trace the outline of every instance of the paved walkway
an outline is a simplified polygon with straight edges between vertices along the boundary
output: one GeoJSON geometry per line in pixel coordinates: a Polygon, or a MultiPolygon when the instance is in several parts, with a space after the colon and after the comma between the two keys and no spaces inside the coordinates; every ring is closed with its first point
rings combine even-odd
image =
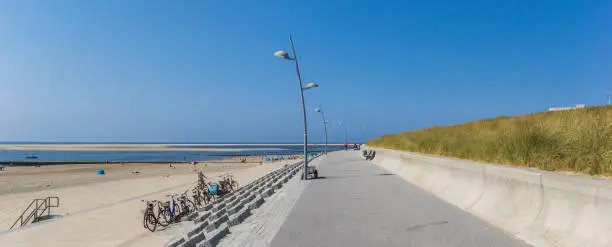
{"type": "Polygon", "coordinates": [[[311,181],[304,191],[286,220],[272,241],[271,246],[406,246],[440,247],[459,246],[468,246],[523,247],[528,245],[493,227],[483,221],[397,177],[360,158],[357,152],[340,151],[329,154],[319,167],[322,178],[311,181]]]}

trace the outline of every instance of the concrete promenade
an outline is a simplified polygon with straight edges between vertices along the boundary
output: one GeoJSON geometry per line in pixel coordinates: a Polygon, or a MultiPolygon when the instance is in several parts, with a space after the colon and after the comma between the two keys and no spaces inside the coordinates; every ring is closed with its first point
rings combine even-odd
{"type": "Polygon", "coordinates": [[[271,246],[422,246],[426,247],[471,246],[486,246],[507,247],[530,246],[525,243],[494,227],[472,215],[397,177],[362,159],[358,153],[353,151],[341,151],[328,154],[319,166],[321,178],[310,182],[286,220],[272,241],[271,246]]]}

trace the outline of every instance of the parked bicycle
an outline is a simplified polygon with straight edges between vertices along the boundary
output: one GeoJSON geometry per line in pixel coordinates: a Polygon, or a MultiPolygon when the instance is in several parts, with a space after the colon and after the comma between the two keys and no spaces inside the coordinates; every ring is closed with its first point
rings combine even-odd
{"type": "Polygon", "coordinates": [[[232,192],[232,190],[226,184],[225,186],[220,183],[222,182],[218,183],[207,183],[209,184],[208,195],[209,193],[212,197],[212,198],[216,200],[216,197],[221,197],[226,195],[232,192]]]}
{"type": "Polygon", "coordinates": [[[179,196],[179,203],[181,210],[181,216],[186,215],[196,210],[196,205],[193,201],[188,198],[187,194],[189,190],[187,190],[179,196]]]}
{"type": "Polygon", "coordinates": [[[211,183],[206,181],[207,177],[200,171],[198,174],[198,182],[196,188],[199,192],[201,201],[200,206],[202,202],[206,205],[210,203],[211,203],[211,201],[215,200],[215,195],[210,193],[210,187],[211,183]]]}
{"type": "Polygon", "coordinates": [[[160,204],[160,217],[158,217],[158,220],[162,226],[167,226],[172,223],[179,222],[182,215],[181,216],[181,211],[180,207],[175,199],[175,197],[178,195],[174,194],[170,194],[172,195],[166,195],[166,196],[171,198],[171,200],[160,204]]]}
{"type": "Polygon", "coordinates": [[[235,187],[237,188],[237,182],[232,183],[233,177],[229,176],[222,181],[224,187],[217,183],[206,182],[207,177],[201,172],[198,172],[198,184],[193,188],[191,198],[188,197],[189,189],[179,194],[177,193],[165,195],[171,199],[167,202],[155,200],[150,201],[142,200],[146,205],[145,211],[143,217],[143,227],[152,232],[156,231],[157,225],[164,227],[176,222],[180,222],[182,217],[196,211],[199,206],[206,205],[212,202],[218,196],[222,196],[232,191],[231,185],[236,183],[235,187]]]}
{"type": "Polygon", "coordinates": [[[222,178],[219,182],[219,184],[222,188],[223,190],[228,192],[232,192],[238,189],[238,185],[237,181],[235,181],[233,174],[227,174],[223,176],[220,177],[222,178]]]}
{"type": "Polygon", "coordinates": [[[202,194],[198,188],[199,187],[196,187],[192,189],[192,195],[193,201],[196,206],[196,208],[200,208],[199,207],[207,204],[204,200],[202,194]]]}
{"type": "Polygon", "coordinates": [[[143,224],[144,228],[148,229],[149,231],[154,232],[157,226],[158,222],[157,218],[154,213],[154,205],[153,203],[157,201],[150,201],[140,200],[144,202],[145,202],[146,206],[145,213],[144,211],[143,224]]]}
{"type": "Polygon", "coordinates": [[[198,174],[198,180],[197,187],[199,187],[202,191],[206,186],[207,188],[207,184],[206,181],[207,177],[204,175],[202,171],[199,171],[198,174]]]}

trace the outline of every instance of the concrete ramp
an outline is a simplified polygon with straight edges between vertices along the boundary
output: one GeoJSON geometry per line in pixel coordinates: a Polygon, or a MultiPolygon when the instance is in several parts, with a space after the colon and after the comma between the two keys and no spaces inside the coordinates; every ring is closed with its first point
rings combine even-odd
{"type": "Polygon", "coordinates": [[[588,246],[599,247],[612,247],[612,181],[584,176],[562,174],[532,169],[519,168],[448,158],[384,149],[376,149],[377,155],[371,162],[426,190],[448,202],[473,214],[527,242],[537,246],[582,247],[588,246]]]}

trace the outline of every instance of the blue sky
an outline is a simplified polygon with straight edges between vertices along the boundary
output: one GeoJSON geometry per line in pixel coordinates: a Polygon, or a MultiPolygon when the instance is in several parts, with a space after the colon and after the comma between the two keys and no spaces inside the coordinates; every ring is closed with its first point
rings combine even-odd
{"type": "MultiPolygon", "coordinates": [[[[546,110],[549,106],[594,105],[606,103],[604,95],[612,86],[612,2],[608,1],[297,1],[119,1],[4,1],[0,2],[0,141],[261,142],[300,142],[302,138],[301,111],[296,77],[292,63],[274,58],[271,54],[278,49],[289,49],[288,35],[293,34],[304,80],[318,82],[320,87],[306,93],[311,141],[323,140],[322,121],[313,109],[321,103],[329,119],[336,122],[343,120],[349,124],[351,141],[363,141],[373,137],[436,125],[444,125],[503,115],[517,115],[546,110]]],[[[330,127],[330,142],[344,140],[344,130],[335,124],[330,127]]]]}

